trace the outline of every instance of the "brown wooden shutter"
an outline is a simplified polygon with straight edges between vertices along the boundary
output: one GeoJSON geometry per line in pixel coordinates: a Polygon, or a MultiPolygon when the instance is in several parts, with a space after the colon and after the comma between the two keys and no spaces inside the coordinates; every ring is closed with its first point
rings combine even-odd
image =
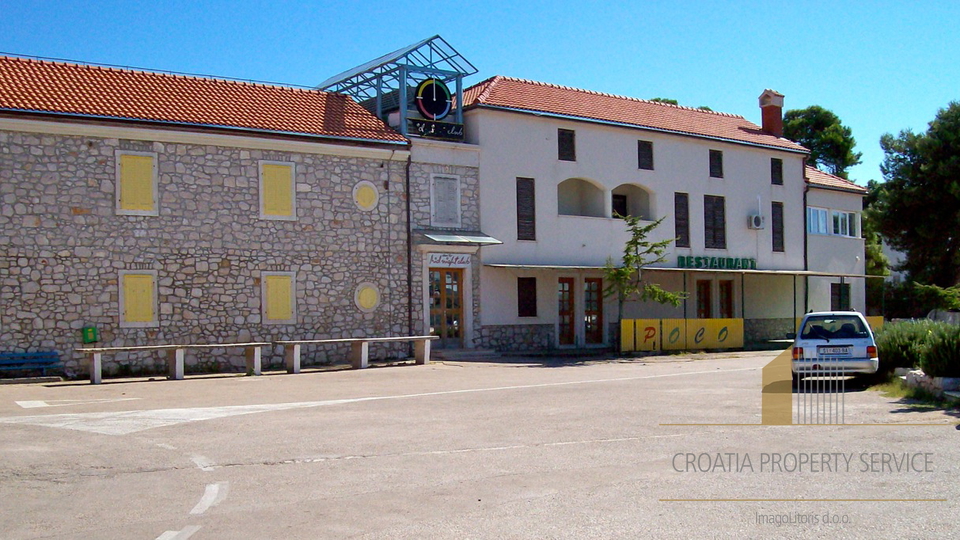
{"type": "Polygon", "coordinates": [[[564,129],[558,129],[558,159],[566,161],[576,161],[575,138],[575,131],[564,129]]]}
{"type": "Polygon", "coordinates": [[[772,202],[771,213],[772,243],[772,250],[775,252],[784,252],[785,248],[784,243],[784,207],[782,202],[772,202]]]}
{"type": "Polygon", "coordinates": [[[690,247],[689,212],[689,195],[686,193],[678,193],[675,193],[675,230],[676,240],[675,242],[677,247],[690,247]]]}
{"type": "Polygon", "coordinates": [[[535,182],[533,178],[524,178],[518,177],[516,190],[517,200],[517,236],[518,240],[536,240],[535,205],[535,182]]]}
{"type": "Polygon", "coordinates": [[[518,277],[517,285],[518,297],[518,317],[537,317],[537,311],[536,278],[532,277],[518,277]]]}
{"type": "Polygon", "coordinates": [[[705,248],[726,249],[725,230],[725,201],[724,197],[718,196],[704,195],[705,248]]]}
{"type": "Polygon", "coordinates": [[[771,183],[774,185],[783,185],[783,163],[782,159],[776,158],[771,158],[771,183]]]}
{"type": "Polygon", "coordinates": [[[638,140],[638,168],[645,170],[654,170],[653,149],[653,143],[649,141],[638,140]]]}
{"type": "Polygon", "coordinates": [[[709,150],[709,167],[710,177],[723,178],[723,155],[722,151],[714,150],[709,150]]]}

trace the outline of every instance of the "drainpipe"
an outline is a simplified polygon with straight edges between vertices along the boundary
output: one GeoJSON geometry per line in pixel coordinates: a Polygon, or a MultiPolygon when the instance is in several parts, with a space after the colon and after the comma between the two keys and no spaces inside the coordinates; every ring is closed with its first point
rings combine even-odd
{"type": "MultiPolygon", "coordinates": [[[[413,323],[414,317],[413,312],[415,304],[412,286],[413,282],[412,220],[411,197],[411,167],[412,155],[408,155],[407,161],[405,167],[406,215],[407,213],[407,239],[406,237],[408,259],[407,278],[408,300],[408,329],[409,335],[414,335],[413,330],[413,323]]],[[[412,351],[413,344],[409,344],[412,351]]]]}
{"type": "MultiPolygon", "coordinates": [[[[803,258],[804,266],[803,268],[805,272],[809,270],[808,263],[808,213],[807,206],[808,194],[810,187],[807,181],[805,169],[806,165],[806,156],[802,161],[802,176],[804,180],[803,203],[803,214],[804,218],[803,235],[803,258]]],[[[804,314],[808,312],[809,308],[809,276],[804,275],[804,314]]]]}

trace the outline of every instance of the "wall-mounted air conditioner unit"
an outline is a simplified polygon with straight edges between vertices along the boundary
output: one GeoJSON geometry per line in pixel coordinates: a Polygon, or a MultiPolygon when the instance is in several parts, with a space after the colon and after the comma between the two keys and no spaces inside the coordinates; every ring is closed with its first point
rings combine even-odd
{"type": "Polygon", "coordinates": [[[753,214],[748,216],[748,228],[753,229],[763,229],[765,226],[765,216],[757,214],[753,214]]]}

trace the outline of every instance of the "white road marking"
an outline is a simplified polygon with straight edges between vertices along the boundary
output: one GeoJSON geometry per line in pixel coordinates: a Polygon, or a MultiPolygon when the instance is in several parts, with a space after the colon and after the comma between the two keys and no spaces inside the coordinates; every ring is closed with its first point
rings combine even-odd
{"type": "Polygon", "coordinates": [[[172,445],[164,443],[156,443],[156,446],[169,450],[177,450],[177,448],[172,445]]]}
{"type": "Polygon", "coordinates": [[[214,484],[207,484],[204,494],[201,499],[191,511],[190,515],[201,515],[210,508],[217,505],[226,497],[229,484],[227,481],[214,484]]]}
{"type": "Polygon", "coordinates": [[[256,413],[376,401],[475,393],[542,388],[663,378],[703,374],[718,374],[745,371],[757,371],[759,367],[723,370],[718,369],[667,374],[584,380],[442,391],[305,402],[252,405],[150,410],[45,415],[0,418],[0,423],[33,425],[66,429],[109,435],[124,435],[155,428],[180,424],[256,413]]]}
{"type": "Polygon", "coordinates": [[[23,408],[36,408],[49,407],[49,405],[44,401],[15,401],[16,404],[23,408]]]}
{"type": "Polygon", "coordinates": [[[191,459],[202,471],[209,472],[214,471],[214,465],[213,461],[206,457],[201,455],[192,455],[191,459]]]}
{"type": "Polygon", "coordinates": [[[58,407],[86,404],[94,404],[135,400],[142,398],[118,398],[98,399],[76,400],[57,400],[35,401],[15,401],[15,403],[23,408],[35,408],[58,407]]]}
{"type": "Polygon", "coordinates": [[[188,526],[179,531],[167,531],[160,535],[156,540],[186,540],[198,531],[200,530],[201,526],[188,526]]]}

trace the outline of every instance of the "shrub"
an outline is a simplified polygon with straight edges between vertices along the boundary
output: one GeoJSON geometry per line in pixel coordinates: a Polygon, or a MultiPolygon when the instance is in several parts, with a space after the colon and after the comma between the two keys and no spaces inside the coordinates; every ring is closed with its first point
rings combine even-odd
{"type": "Polygon", "coordinates": [[[926,375],[933,377],[960,377],[960,327],[942,323],[928,334],[925,344],[925,350],[920,363],[920,367],[926,375]]]}
{"type": "Polygon", "coordinates": [[[880,362],[879,374],[885,375],[893,372],[895,368],[901,367],[914,369],[920,366],[920,362],[925,352],[927,339],[935,327],[943,323],[924,320],[885,324],[875,334],[880,362]]]}

